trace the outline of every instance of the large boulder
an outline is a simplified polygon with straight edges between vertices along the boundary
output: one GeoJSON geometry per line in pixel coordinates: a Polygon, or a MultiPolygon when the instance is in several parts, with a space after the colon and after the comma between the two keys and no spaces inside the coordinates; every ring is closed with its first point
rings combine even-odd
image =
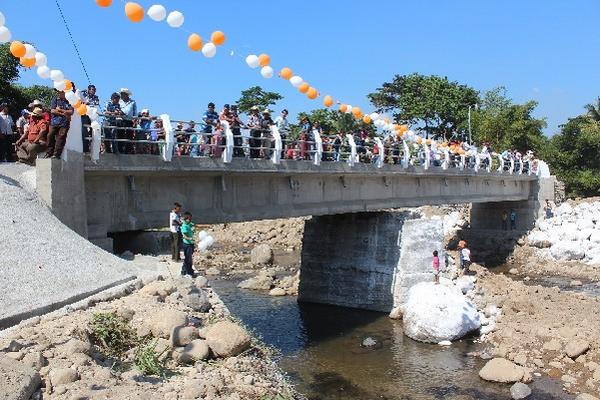
{"type": "Polygon", "coordinates": [[[568,357],[574,359],[581,355],[585,353],[589,350],[590,346],[589,342],[581,339],[576,339],[566,344],[565,351],[568,357]]]}
{"type": "Polygon", "coordinates": [[[508,360],[501,358],[494,358],[486,363],[486,365],[480,370],[479,375],[484,380],[503,383],[510,383],[519,382],[524,376],[524,369],[508,360]]]}
{"type": "Polygon", "coordinates": [[[235,356],[239,354],[250,347],[251,342],[251,338],[247,331],[237,324],[229,321],[221,321],[204,329],[203,334],[209,347],[216,356],[225,357],[235,356]]]}
{"type": "Polygon", "coordinates": [[[186,364],[192,364],[198,361],[209,359],[208,358],[210,354],[210,350],[208,345],[206,341],[201,339],[196,339],[189,343],[182,349],[177,350],[179,362],[186,364]]]}
{"type": "Polygon", "coordinates": [[[532,392],[530,388],[525,384],[520,382],[516,382],[510,389],[510,391],[512,399],[519,400],[524,399],[530,396],[532,392]]]}
{"type": "Polygon", "coordinates": [[[575,260],[582,260],[585,256],[585,252],[580,243],[568,241],[563,241],[553,245],[550,249],[550,252],[553,257],[558,260],[568,261],[575,260]]]}
{"type": "Polygon", "coordinates": [[[549,236],[546,232],[542,231],[534,231],[528,235],[527,239],[528,245],[539,248],[547,248],[551,246],[551,241],[549,236]]]}
{"type": "Polygon", "coordinates": [[[67,368],[58,368],[49,370],[49,378],[51,383],[54,388],[59,385],[71,383],[77,381],[79,378],[79,374],[75,369],[67,368]]]}
{"type": "Polygon", "coordinates": [[[452,341],[459,339],[467,334],[480,328],[481,324],[479,314],[474,304],[465,297],[459,289],[442,285],[437,285],[431,282],[423,282],[414,286],[409,290],[408,299],[404,306],[403,324],[405,334],[412,339],[423,342],[436,343],[448,340],[452,341]]]}
{"type": "Polygon", "coordinates": [[[139,292],[144,295],[151,296],[155,296],[163,300],[169,295],[174,292],[175,292],[176,288],[171,281],[154,281],[141,288],[139,292]]]}
{"type": "Polygon", "coordinates": [[[273,251],[269,245],[265,244],[261,244],[253,248],[251,252],[251,263],[259,265],[268,265],[272,264],[274,257],[273,251]]]}
{"type": "Polygon", "coordinates": [[[270,290],[274,283],[274,277],[270,274],[262,270],[258,275],[245,280],[239,283],[237,287],[244,289],[257,290],[261,290],[266,291],[270,290]]]}
{"type": "Polygon", "coordinates": [[[169,338],[174,328],[187,325],[187,316],[185,312],[168,309],[166,310],[162,310],[150,316],[148,323],[152,334],[156,337],[169,338]]]}
{"type": "Polygon", "coordinates": [[[26,366],[19,362],[2,355],[0,355],[0,399],[5,400],[14,400],[29,399],[41,385],[41,379],[39,373],[32,368],[26,366]]]}
{"type": "Polygon", "coordinates": [[[181,295],[181,302],[185,304],[188,307],[195,311],[203,313],[208,312],[211,308],[211,304],[205,292],[199,289],[194,289],[190,293],[181,295]]]}
{"type": "Polygon", "coordinates": [[[193,341],[198,338],[198,329],[192,326],[181,326],[173,328],[170,339],[171,345],[173,347],[181,347],[187,345],[193,341]]]}

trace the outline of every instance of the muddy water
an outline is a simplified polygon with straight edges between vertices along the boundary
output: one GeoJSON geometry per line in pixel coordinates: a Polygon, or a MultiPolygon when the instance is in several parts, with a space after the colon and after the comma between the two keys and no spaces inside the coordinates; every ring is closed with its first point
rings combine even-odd
{"type": "MultiPolygon", "coordinates": [[[[482,350],[472,339],[457,342],[450,347],[423,344],[411,340],[403,335],[401,322],[392,321],[385,314],[338,307],[309,304],[298,304],[294,297],[275,298],[261,293],[237,289],[235,281],[216,280],[211,283],[234,315],[238,317],[267,343],[279,351],[278,362],[299,390],[310,399],[319,400],[331,399],[340,400],[401,399],[486,399],[497,400],[510,398],[509,386],[491,383],[480,380],[477,374],[486,361],[467,356],[468,352],[482,350]],[[378,343],[372,348],[363,348],[360,343],[367,337],[373,338],[378,343]]],[[[530,399],[567,399],[558,386],[550,380],[540,380],[531,385],[534,392],[530,399]]]]}

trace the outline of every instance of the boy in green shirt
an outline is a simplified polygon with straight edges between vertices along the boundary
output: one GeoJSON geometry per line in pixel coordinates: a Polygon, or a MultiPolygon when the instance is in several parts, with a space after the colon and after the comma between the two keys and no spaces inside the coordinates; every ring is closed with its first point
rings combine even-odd
{"type": "Polygon", "coordinates": [[[194,225],[191,220],[192,216],[190,212],[184,212],[184,220],[181,226],[181,232],[183,240],[184,260],[182,267],[181,274],[182,276],[189,275],[193,277],[195,276],[192,264],[192,259],[194,251],[194,225]]]}

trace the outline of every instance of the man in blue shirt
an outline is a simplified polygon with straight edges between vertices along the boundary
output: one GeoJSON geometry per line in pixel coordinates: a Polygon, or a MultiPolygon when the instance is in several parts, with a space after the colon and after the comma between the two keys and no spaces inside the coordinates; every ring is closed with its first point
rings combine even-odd
{"type": "Polygon", "coordinates": [[[211,154],[213,153],[212,138],[211,134],[215,128],[219,125],[219,115],[215,111],[215,104],[211,102],[208,105],[208,110],[204,114],[202,118],[203,126],[203,131],[206,135],[205,136],[205,140],[207,144],[209,144],[210,151],[208,152],[211,154]]]}
{"type": "MultiPolygon", "coordinates": [[[[130,90],[126,88],[122,88],[120,91],[120,106],[123,116],[122,126],[125,128],[132,128],[134,125],[134,118],[138,116],[136,101],[131,98],[132,94],[130,90]]],[[[135,149],[132,143],[123,142],[119,142],[118,147],[120,153],[134,153],[135,149]]],[[[134,131],[130,129],[120,129],[118,138],[121,139],[133,140],[135,137],[134,131]]]]}
{"type": "Polygon", "coordinates": [[[51,115],[50,128],[48,136],[48,144],[46,158],[60,158],[65,147],[67,135],[70,125],[71,116],[73,115],[73,108],[66,99],[64,91],[56,91],[57,95],[52,99],[50,108],[51,110],[51,115]]]}

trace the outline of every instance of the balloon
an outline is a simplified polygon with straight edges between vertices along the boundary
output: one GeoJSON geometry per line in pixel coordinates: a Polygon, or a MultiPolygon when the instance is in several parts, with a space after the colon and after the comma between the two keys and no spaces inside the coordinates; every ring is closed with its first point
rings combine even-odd
{"type": "Polygon", "coordinates": [[[82,116],[87,114],[87,106],[85,104],[82,104],[77,108],[77,112],[82,116]]]}
{"type": "Polygon", "coordinates": [[[325,96],[323,100],[323,104],[328,108],[332,106],[333,104],[333,100],[331,96],[327,95],[328,96],[325,96]]]}
{"type": "Polygon", "coordinates": [[[20,64],[25,67],[28,68],[30,68],[34,66],[35,64],[35,58],[27,58],[24,57],[20,58],[20,64]]]}
{"type": "Polygon", "coordinates": [[[351,114],[349,113],[353,113],[352,112],[353,107],[351,105],[347,105],[347,108],[346,113],[351,114]]]}
{"type": "Polygon", "coordinates": [[[365,115],[363,118],[363,122],[366,124],[371,124],[372,120],[370,116],[369,115],[365,115]]]}
{"type": "Polygon", "coordinates": [[[267,65],[261,68],[261,74],[263,77],[268,79],[273,77],[274,73],[274,71],[272,67],[267,65]]]}
{"type": "Polygon", "coordinates": [[[54,81],[64,81],[64,75],[62,71],[58,70],[51,70],[50,74],[50,78],[54,81]]]}
{"type": "Polygon", "coordinates": [[[362,114],[362,112],[360,108],[358,107],[354,107],[352,110],[353,115],[357,118],[359,118],[360,114],[362,114]]]}
{"type": "Polygon", "coordinates": [[[345,113],[347,110],[348,106],[346,104],[342,104],[339,106],[339,110],[341,113],[345,113]]]}
{"type": "Polygon", "coordinates": [[[203,230],[199,232],[198,237],[199,241],[203,241],[208,235],[209,234],[205,231],[203,230]]]}
{"type": "Polygon", "coordinates": [[[379,114],[375,112],[370,114],[370,117],[372,121],[375,121],[379,119],[379,114]]]}
{"type": "Polygon", "coordinates": [[[167,12],[164,6],[160,5],[153,5],[148,9],[147,14],[153,21],[160,22],[164,20],[166,18],[167,12]]]}
{"type": "Polygon", "coordinates": [[[302,83],[304,82],[302,78],[299,76],[292,76],[294,77],[290,78],[290,82],[295,88],[299,88],[302,83]]]}
{"type": "Polygon", "coordinates": [[[59,91],[64,91],[66,87],[65,81],[63,80],[58,80],[54,81],[54,88],[59,91]]]}
{"type": "Polygon", "coordinates": [[[144,11],[143,7],[139,4],[134,2],[127,2],[125,6],[125,13],[127,17],[131,22],[138,23],[142,21],[144,17],[144,11]]]}
{"type": "Polygon", "coordinates": [[[65,97],[66,99],[72,106],[77,103],[78,99],[76,93],[70,90],[67,90],[65,93],[65,97]]]}
{"type": "Polygon", "coordinates": [[[74,110],[75,109],[79,108],[82,104],[80,100],[78,100],[73,106],[74,110]]]}
{"type": "Polygon", "coordinates": [[[211,38],[212,43],[213,43],[217,46],[218,46],[222,45],[225,41],[226,39],[225,34],[221,31],[216,31],[212,33],[211,38]]]}
{"type": "Polygon", "coordinates": [[[101,7],[108,7],[112,4],[112,0],[96,0],[97,5],[101,7]]]}
{"type": "Polygon", "coordinates": [[[8,28],[4,26],[0,26],[0,43],[5,43],[11,40],[12,35],[8,28]]]}
{"type": "Polygon", "coordinates": [[[91,121],[96,121],[99,115],[98,116],[98,112],[97,108],[93,107],[90,107],[87,113],[91,121]]]}
{"type": "Polygon", "coordinates": [[[282,68],[279,74],[280,77],[286,80],[290,80],[292,78],[293,74],[292,70],[290,68],[286,67],[285,67],[283,68],[282,68]]]}
{"type": "Polygon", "coordinates": [[[310,87],[306,93],[308,98],[312,100],[316,99],[318,96],[318,92],[314,87],[310,87]]]}
{"type": "Polygon", "coordinates": [[[206,251],[208,247],[206,240],[202,241],[200,241],[199,245],[199,249],[202,251],[206,251]]]}
{"type": "Polygon", "coordinates": [[[70,91],[73,89],[73,85],[71,81],[67,79],[65,79],[65,90],[70,91]]]}
{"type": "Polygon", "coordinates": [[[169,26],[173,28],[177,28],[181,27],[184,23],[184,16],[181,12],[177,11],[172,11],[167,17],[167,22],[169,26]]]}
{"type": "Polygon", "coordinates": [[[266,66],[270,64],[270,57],[266,54],[263,53],[258,57],[259,65],[262,67],[266,66]]]}
{"type": "Polygon", "coordinates": [[[95,120],[94,119],[90,125],[93,130],[101,129],[100,128],[101,126],[99,122],[95,120]]]}
{"type": "Polygon", "coordinates": [[[213,237],[209,235],[210,236],[207,236],[206,240],[208,248],[209,247],[211,247],[214,243],[215,241],[213,237]]]}
{"type": "Polygon", "coordinates": [[[307,93],[310,87],[308,83],[304,82],[298,87],[298,89],[302,94],[307,93]]]}
{"type": "Polygon", "coordinates": [[[431,140],[430,139],[426,139],[426,143],[428,146],[431,145],[431,140]]]}
{"type": "Polygon", "coordinates": [[[201,36],[195,33],[192,33],[188,38],[188,47],[193,51],[199,51],[202,49],[203,43],[201,36]]]}
{"type": "Polygon", "coordinates": [[[258,67],[259,65],[259,58],[255,55],[248,55],[246,58],[246,62],[249,67],[254,69],[258,67]]]}
{"type": "Polygon", "coordinates": [[[215,45],[213,43],[209,42],[204,45],[202,49],[202,53],[205,57],[210,58],[214,57],[216,55],[217,49],[215,45]]]}
{"type": "Polygon", "coordinates": [[[40,66],[39,68],[38,66],[37,72],[38,76],[42,79],[46,79],[50,78],[50,68],[46,66],[40,66]]]}
{"type": "Polygon", "coordinates": [[[13,41],[10,45],[10,51],[13,56],[17,58],[19,58],[24,57],[26,53],[26,49],[23,43],[22,43],[18,41],[13,41]]]}
{"type": "Polygon", "coordinates": [[[25,50],[26,48],[25,58],[34,58],[36,53],[36,51],[35,47],[29,44],[24,44],[25,50]]]}
{"type": "Polygon", "coordinates": [[[36,52],[35,57],[35,65],[39,67],[40,66],[45,66],[47,63],[47,58],[45,54],[41,52],[36,52]]]}

